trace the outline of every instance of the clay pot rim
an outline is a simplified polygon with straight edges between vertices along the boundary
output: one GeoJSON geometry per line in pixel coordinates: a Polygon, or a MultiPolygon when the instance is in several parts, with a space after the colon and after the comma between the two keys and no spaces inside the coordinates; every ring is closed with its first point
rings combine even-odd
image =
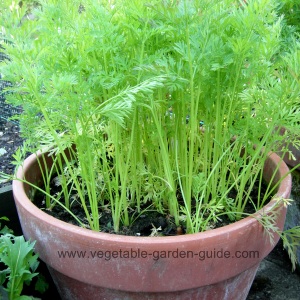
{"type": "MultiPolygon", "coordinates": [[[[282,181],[279,186],[277,193],[273,196],[272,200],[261,209],[254,214],[231,224],[218,228],[201,232],[176,236],[151,237],[149,236],[128,236],[101,232],[97,232],[68,223],[51,216],[40,209],[30,201],[23,188],[24,184],[21,180],[13,180],[12,186],[13,188],[13,194],[15,199],[22,199],[22,203],[20,203],[28,212],[47,223],[71,233],[84,236],[86,238],[98,239],[102,241],[105,240],[112,243],[141,244],[141,243],[154,245],[155,244],[181,244],[184,242],[208,238],[214,236],[221,236],[225,233],[229,234],[230,232],[237,231],[246,226],[254,226],[257,222],[256,217],[271,210],[276,203],[276,197],[288,198],[290,194],[290,188],[292,181],[290,173],[282,181]]],[[[269,153],[268,159],[273,160],[277,165],[281,164],[278,170],[281,176],[282,176],[289,172],[289,168],[276,153],[269,153]]],[[[36,154],[32,154],[24,160],[23,166],[19,167],[16,174],[16,178],[23,179],[23,171],[30,167],[36,161],[36,154]]]]}

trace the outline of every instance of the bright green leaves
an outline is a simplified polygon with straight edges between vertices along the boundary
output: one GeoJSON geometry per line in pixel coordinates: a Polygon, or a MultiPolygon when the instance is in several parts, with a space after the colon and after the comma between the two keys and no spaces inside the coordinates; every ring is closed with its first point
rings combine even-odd
{"type": "MultiPolygon", "coordinates": [[[[20,116],[22,132],[30,142],[31,149],[47,148],[56,154],[75,144],[74,157],[80,160],[78,164],[69,163],[67,171],[63,166],[56,166],[60,177],[65,176],[64,194],[69,195],[68,185],[72,180],[72,188],[83,204],[91,228],[99,229],[97,206],[107,204],[112,212],[116,232],[122,219],[127,224],[129,210],[142,211],[144,202],[172,215],[178,222],[181,212],[186,211],[189,232],[204,228],[223,211],[231,217],[242,214],[249,195],[245,190],[253,185],[263,164],[255,164],[263,145],[270,151],[278,138],[273,132],[274,126],[283,125],[288,127],[296,125],[298,111],[293,107],[299,96],[299,48],[295,41],[288,55],[282,49],[287,49],[286,36],[282,39],[283,18],[279,16],[278,1],[268,0],[237,1],[232,0],[132,1],[69,1],[48,0],[34,10],[37,18],[15,29],[6,17],[5,29],[14,44],[6,47],[11,60],[1,64],[5,78],[13,82],[12,94],[8,99],[11,103],[23,105],[24,113],[20,116]],[[234,188],[239,198],[233,202],[229,194],[234,188]],[[244,147],[248,148],[245,157],[239,157],[244,147]],[[253,144],[258,144],[258,150],[251,149],[253,144]]],[[[66,207],[71,207],[65,198],[66,207]]]]}
{"type": "Polygon", "coordinates": [[[34,247],[35,243],[33,243],[26,241],[23,236],[15,236],[9,231],[7,227],[3,227],[0,232],[0,262],[4,264],[6,268],[0,271],[0,286],[4,286],[10,300],[23,299],[32,299],[32,297],[22,296],[21,295],[23,288],[24,283],[27,284],[37,275],[36,271],[39,264],[38,260],[38,255],[34,253],[34,247]]]}
{"type": "Polygon", "coordinates": [[[297,256],[297,249],[299,249],[300,239],[300,226],[297,226],[286,230],[281,233],[281,237],[283,241],[283,245],[285,249],[287,249],[290,259],[292,263],[293,270],[295,270],[296,266],[299,262],[297,256]]]}

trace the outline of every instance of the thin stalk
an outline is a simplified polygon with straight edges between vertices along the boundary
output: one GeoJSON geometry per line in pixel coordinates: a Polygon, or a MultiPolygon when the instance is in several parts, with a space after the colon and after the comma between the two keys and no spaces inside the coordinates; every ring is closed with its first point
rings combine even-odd
{"type": "Polygon", "coordinates": [[[155,112],[155,108],[153,103],[151,100],[151,107],[149,107],[152,114],[153,120],[155,125],[159,143],[162,163],[164,171],[166,177],[167,187],[169,191],[170,195],[168,199],[168,208],[170,209],[170,213],[174,216],[175,222],[178,226],[179,224],[179,219],[178,204],[177,200],[175,182],[172,174],[172,170],[169,155],[162,134],[163,130],[160,125],[160,123],[155,112]]]}

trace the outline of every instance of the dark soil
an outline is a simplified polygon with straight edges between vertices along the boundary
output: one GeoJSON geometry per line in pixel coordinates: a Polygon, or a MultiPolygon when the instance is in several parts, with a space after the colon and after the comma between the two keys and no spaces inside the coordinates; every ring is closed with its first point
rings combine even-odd
{"type": "MultiPolygon", "coordinates": [[[[133,209],[129,216],[133,218],[138,215],[138,217],[131,226],[127,227],[122,225],[119,232],[117,234],[123,235],[140,236],[149,236],[153,235],[158,236],[164,236],[175,235],[184,233],[183,227],[177,227],[174,222],[172,218],[162,214],[156,211],[145,210],[145,212],[139,214],[135,211],[133,209]]],[[[51,210],[45,210],[44,206],[43,204],[41,208],[41,198],[37,198],[35,204],[40,208],[50,215],[54,216],[56,218],[61,220],[75,225],[79,225],[70,214],[63,209],[57,205],[51,210]]],[[[113,220],[110,211],[99,209],[99,215],[101,215],[100,224],[101,232],[115,234],[113,227],[113,220]]],[[[82,220],[87,229],[89,227],[85,217],[81,204],[77,203],[72,205],[72,212],[81,220],[82,220]]]]}
{"type": "MultiPolygon", "coordinates": [[[[98,212],[100,217],[100,224],[101,232],[123,235],[138,236],[161,236],[180,235],[186,233],[186,224],[183,222],[177,226],[175,223],[174,218],[166,213],[161,213],[156,210],[150,209],[151,203],[143,205],[140,211],[134,208],[129,209],[129,216],[130,220],[135,220],[128,226],[120,225],[120,229],[118,232],[114,232],[112,215],[110,210],[106,207],[99,206],[98,212]]],[[[56,218],[68,223],[80,226],[73,216],[58,204],[54,205],[51,209],[46,209],[45,203],[46,201],[45,196],[39,192],[35,196],[34,203],[41,209],[48,214],[56,218]]],[[[80,202],[76,200],[71,203],[71,211],[82,223],[84,227],[89,228],[89,225],[85,214],[80,202]]],[[[57,194],[61,195],[60,201],[64,204],[64,199],[61,187],[56,184],[57,181],[54,175],[50,185],[51,194],[54,196],[57,194]]],[[[217,222],[209,224],[210,228],[215,228],[225,226],[235,221],[230,219],[227,215],[222,215],[217,222]]],[[[246,206],[244,213],[250,214],[256,212],[251,204],[246,206]]],[[[252,189],[252,198],[254,202],[257,194],[257,189],[252,189]]],[[[228,197],[234,199],[236,195],[233,190],[228,197]]],[[[262,196],[265,191],[264,185],[261,191],[262,196]]],[[[76,197],[71,196],[70,198],[76,199],[76,197]]]]}
{"type": "MultiPolygon", "coordinates": [[[[13,159],[13,155],[18,148],[22,145],[23,141],[19,134],[19,128],[18,124],[4,119],[0,117],[0,172],[12,175],[14,172],[15,167],[12,163],[13,159]]],[[[11,184],[11,181],[3,182],[0,181],[0,188],[11,184]]]]}

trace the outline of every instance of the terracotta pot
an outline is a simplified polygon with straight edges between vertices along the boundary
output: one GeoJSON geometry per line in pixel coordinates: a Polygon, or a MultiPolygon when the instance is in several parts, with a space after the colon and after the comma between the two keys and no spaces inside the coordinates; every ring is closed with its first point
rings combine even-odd
{"type": "MultiPolygon", "coordinates": [[[[286,145],[286,146],[291,153],[293,154],[294,158],[294,159],[291,158],[288,153],[285,154],[283,158],[286,164],[293,168],[294,167],[295,167],[298,165],[297,169],[300,170],[300,148],[298,149],[294,146],[290,144],[286,145]]],[[[287,132],[286,128],[282,127],[281,129],[280,127],[280,134],[283,135],[287,132]]],[[[282,153],[278,152],[278,156],[282,156],[282,153]]]]}
{"type": "MultiPolygon", "coordinates": [[[[26,238],[37,241],[36,249],[42,260],[46,262],[63,299],[207,299],[245,299],[250,288],[260,262],[275,247],[270,242],[262,227],[255,218],[249,217],[224,227],[200,233],[169,237],[131,237],[91,231],[63,222],[52,217],[37,208],[27,197],[30,187],[19,181],[13,181],[13,191],[23,231],[26,238]],[[65,252],[65,258],[60,254],[64,251],[69,251],[70,257],[65,252]]],[[[35,155],[31,155],[24,163],[23,168],[19,168],[17,175],[21,179],[24,175],[31,182],[39,182],[40,174],[35,155]]],[[[265,166],[265,179],[269,179],[279,163],[280,167],[275,176],[276,180],[289,171],[287,167],[276,154],[271,154],[265,166]]],[[[281,183],[276,196],[288,198],[291,190],[291,177],[289,174],[281,183]]],[[[282,229],[285,221],[286,209],[283,205],[280,210],[277,226],[282,229]]],[[[275,205],[273,200],[255,215],[268,211],[275,205]]],[[[280,238],[275,235],[275,243],[280,238]]],[[[52,160],[47,156],[49,165],[52,160]]]]}

